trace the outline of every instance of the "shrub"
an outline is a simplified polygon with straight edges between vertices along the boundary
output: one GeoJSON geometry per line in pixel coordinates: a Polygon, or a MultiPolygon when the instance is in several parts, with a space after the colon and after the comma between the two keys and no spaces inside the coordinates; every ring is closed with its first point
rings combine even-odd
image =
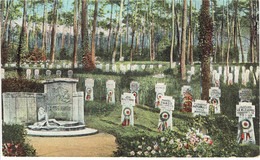
{"type": "Polygon", "coordinates": [[[3,124],[2,128],[3,130],[2,134],[3,136],[2,138],[3,142],[2,147],[3,155],[6,156],[35,156],[36,154],[36,150],[30,145],[26,143],[25,142],[26,131],[24,130],[24,126],[16,124],[10,125],[3,124]]]}
{"type": "Polygon", "coordinates": [[[32,81],[24,79],[13,78],[9,78],[7,79],[3,79],[2,82],[2,92],[43,92],[44,87],[42,86],[44,85],[35,81],[32,81]]]}
{"type": "Polygon", "coordinates": [[[91,102],[89,101],[90,102],[85,102],[85,113],[92,115],[107,115],[116,108],[116,104],[106,103],[91,102]]]}

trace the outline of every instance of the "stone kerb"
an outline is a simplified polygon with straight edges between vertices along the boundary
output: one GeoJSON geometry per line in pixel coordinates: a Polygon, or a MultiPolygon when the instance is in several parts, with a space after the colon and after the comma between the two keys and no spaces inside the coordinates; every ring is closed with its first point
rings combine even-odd
{"type": "Polygon", "coordinates": [[[169,128],[172,130],[173,127],[172,122],[172,112],[174,109],[175,100],[172,97],[168,96],[162,96],[160,105],[157,107],[160,109],[159,120],[158,128],[159,132],[164,131],[169,128]]]}
{"type": "Polygon", "coordinates": [[[85,81],[85,91],[86,89],[85,94],[85,100],[88,101],[93,101],[94,99],[94,89],[93,91],[94,83],[94,79],[88,78],[86,78],[85,81]]]}
{"type": "Polygon", "coordinates": [[[206,100],[195,100],[195,102],[192,102],[192,110],[193,116],[200,115],[205,116],[209,115],[209,105],[206,100]]]}
{"type": "Polygon", "coordinates": [[[135,105],[135,95],[134,97],[132,93],[125,93],[121,95],[121,101],[122,109],[121,118],[121,122],[122,126],[127,126],[131,125],[134,126],[134,112],[133,108],[135,105]]]}
{"type": "Polygon", "coordinates": [[[157,83],[155,86],[156,97],[155,108],[159,108],[157,107],[161,104],[160,103],[162,96],[164,96],[164,94],[166,91],[166,85],[163,83],[157,83]]]}

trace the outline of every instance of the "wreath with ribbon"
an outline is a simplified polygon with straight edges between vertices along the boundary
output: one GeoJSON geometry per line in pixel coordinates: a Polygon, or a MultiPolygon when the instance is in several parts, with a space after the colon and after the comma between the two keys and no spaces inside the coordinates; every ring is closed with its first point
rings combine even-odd
{"type": "Polygon", "coordinates": [[[211,99],[211,104],[216,105],[218,105],[219,102],[218,99],[214,98],[211,99]]]}
{"type": "Polygon", "coordinates": [[[241,140],[243,141],[244,139],[249,140],[250,139],[250,135],[248,131],[248,130],[251,126],[251,122],[247,119],[245,119],[241,121],[240,124],[242,128],[241,140]]]}
{"type": "Polygon", "coordinates": [[[87,88],[87,93],[86,100],[89,100],[91,97],[91,88],[87,88]]]}
{"type": "Polygon", "coordinates": [[[135,92],[133,92],[133,96],[135,97],[135,102],[137,105],[137,93],[135,92]]]}
{"type": "Polygon", "coordinates": [[[125,107],[123,111],[124,119],[122,123],[122,126],[129,126],[130,122],[130,120],[131,112],[132,112],[130,108],[128,107],[126,107],[126,109],[125,107]]]}
{"type": "Polygon", "coordinates": [[[109,102],[111,100],[113,93],[112,89],[111,91],[110,89],[108,92],[108,97],[107,102],[109,102]]]}
{"type": "Polygon", "coordinates": [[[159,93],[157,96],[158,101],[156,102],[158,103],[156,103],[158,107],[160,105],[160,101],[162,97],[162,94],[159,93]]]}
{"type": "Polygon", "coordinates": [[[170,117],[170,114],[168,112],[164,111],[161,113],[160,112],[160,117],[161,123],[159,125],[159,132],[164,131],[167,129],[167,122],[170,117]]]}

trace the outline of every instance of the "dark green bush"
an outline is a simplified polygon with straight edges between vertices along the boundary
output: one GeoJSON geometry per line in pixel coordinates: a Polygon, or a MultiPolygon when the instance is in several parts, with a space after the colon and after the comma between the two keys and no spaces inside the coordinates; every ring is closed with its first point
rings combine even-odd
{"type": "Polygon", "coordinates": [[[25,142],[26,130],[25,132],[24,126],[16,124],[11,125],[3,124],[2,127],[2,145],[3,155],[6,156],[35,156],[36,154],[36,150],[30,145],[26,143],[25,142]]]}
{"type": "Polygon", "coordinates": [[[37,83],[39,82],[24,79],[20,79],[16,78],[12,79],[13,78],[9,78],[7,79],[3,79],[2,82],[2,92],[43,92],[44,88],[42,83],[37,83]]]}
{"type": "Polygon", "coordinates": [[[106,103],[100,103],[92,101],[92,103],[90,100],[89,102],[85,102],[85,113],[92,115],[107,115],[117,107],[116,104],[106,103]]]}

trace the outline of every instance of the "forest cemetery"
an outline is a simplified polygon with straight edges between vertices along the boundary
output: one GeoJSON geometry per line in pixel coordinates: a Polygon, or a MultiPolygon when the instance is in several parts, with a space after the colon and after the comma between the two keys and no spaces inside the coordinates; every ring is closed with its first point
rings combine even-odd
{"type": "Polygon", "coordinates": [[[147,0],[138,2],[133,0],[55,0],[51,1],[3,0],[1,4],[1,42],[2,132],[2,158],[11,157],[50,157],[188,157],[259,157],[259,53],[258,12],[259,1],[249,0],[212,1],[208,0],[147,0]]]}

